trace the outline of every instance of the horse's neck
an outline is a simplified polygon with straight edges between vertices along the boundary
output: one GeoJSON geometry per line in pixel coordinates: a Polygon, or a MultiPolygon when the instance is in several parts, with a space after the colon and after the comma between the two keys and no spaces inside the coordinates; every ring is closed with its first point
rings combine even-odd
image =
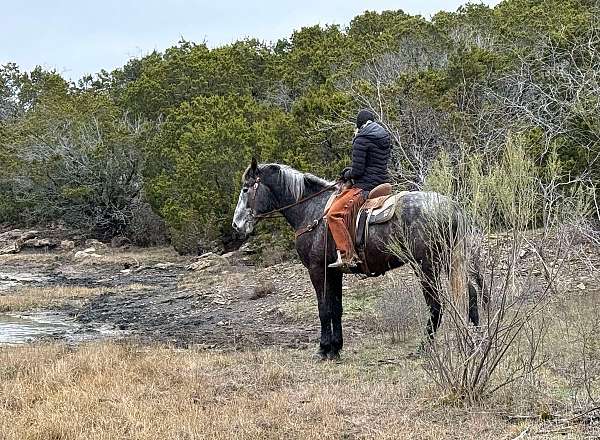
{"type": "MultiPolygon", "coordinates": [[[[312,184],[306,186],[305,192],[300,199],[301,203],[284,210],[282,214],[295,231],[309,225],[323,216],[323,212],[327,202],[334,189],[326,190],[326,186],[321,186],[312,184]],[[306,200],[302,202],[305,198],[306,200]]],[[[292,201],[285,205],[295,203],[292,201]]]]}

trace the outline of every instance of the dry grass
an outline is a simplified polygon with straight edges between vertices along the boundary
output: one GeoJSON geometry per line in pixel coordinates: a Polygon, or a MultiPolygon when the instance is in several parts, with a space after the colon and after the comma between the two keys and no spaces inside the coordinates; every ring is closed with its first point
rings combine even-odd
{"type": "MultiPolygon", "coordinates": [[[[172,349],[167,347],[142,348],[134,345],[110,343],[89,343],[74,349],[58,344],[0,348],[0,436],[3,440],[42,439],[258,439],[270,438],[311,439],[323,438],[512,439],[524,430],[543,438],[561,438],[554,425],[530,419],[509,423],[494,401],[486,407],[463,407],[449,403],[439,396],[421,368],[421,360],[410,357],[408,347],[387,345],[376,339],[353,341],[354,350],[346,353],[342,363],[322,363],[312,360],[310,352],[285,349],[265,349],[243,352],[222,352],[172,349]]],[[[583,425],[574,424],[566,428],[571,438],[588,438],[594,431],[583,425]]]]}
{"type": "Polygon", "coordinates": [[[307,351],[275,350],[229,353],[178,351],[163,347],[147,349],[111,343],[96,343],[81,346],[74,351],[61,345],[0,348],[0,439],[105,439],[296,438],[301,439],[324,438],[499,438],[517,431],[497,417],[444,406],[432,396],[432,389],[418,365],[399,350],[382,352],[377,341],[371,345],[364,345],[341,364],[314,362],[307,351]],[[377,362],[395,355],[393,363],[377,362]]]}
{"type": "Polygon", "coordinates": [[[24,311],[39,308],[49,309],[58,307],[70,301],[89,298],[106,292],[106,288],[93,288],[77,286],[53,286],[51,287],[34,287],[15,289],[10,293],[0,295],[0,312],[13,312],[24,311]]]}
{"type": "MultiPolygon", "coordinates": [[[[189,262],[190,258],[185,256],[180,255],[171,247],[162,247],[140,248],[135,247],[127,248],[109,248],[97,250],[101,257],[93,257],[77,262],[77,264],[86,265],[92,265],[132,263],[136,265],[147,265],[166,262],[183,263],[189,262]]],[[[78,250],[82,250],[83,247],[73,251],[65,252],[23,252],[16,254],[0,255],[0,261],[9,264],[25,264],[30,265],[33,263],[39,265],[59,262],[72,261],[73,254],[78,250]]]]}
{"type": "Polygon", "coordinates": [[[131,264],[135,266],[152,265],[158,263],[165,263],[169,262],[182,264],[190,261],[189,257],[179,255],[172,247],[154,247],[150,248],[136,248],[120,249],[122,248],[101,250],[97,251],[102,257],[91,257],[80,261],[78,264],[83,265],[99,265],[114,264],[121,265],[125,263],[131,264]]]}

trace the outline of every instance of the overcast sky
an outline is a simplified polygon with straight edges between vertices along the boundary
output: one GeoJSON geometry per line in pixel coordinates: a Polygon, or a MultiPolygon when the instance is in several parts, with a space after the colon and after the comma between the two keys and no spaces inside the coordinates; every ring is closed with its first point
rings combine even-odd
{"type": "MultiPolygon", "coordinates": [[[[56,69],[65,77],[75,80],[85,74],[97,72],[103,68],[109,71],[126,63],[129,58],[143,56],[155,49],[162,50],[177,43],[182,38],[197,42],[205,41],[211,48],[246,37],[255,37],[266,42],[289,36],[294,29],[313,24],[346,24],[355,16],[366,10],[402,9],[406,12],[429,17],[439,10],[456,10],[465,0],[248,0],[101,0],[94,2],[67,0],[31,0],[26,1],[1,1],[2,21],[0,25],[0,64],[15,62],[23,69],[29,70],[37,65],[56,69]]],[[[485,4],[496,5],[500,0],[485,0],[485,4]]]]}

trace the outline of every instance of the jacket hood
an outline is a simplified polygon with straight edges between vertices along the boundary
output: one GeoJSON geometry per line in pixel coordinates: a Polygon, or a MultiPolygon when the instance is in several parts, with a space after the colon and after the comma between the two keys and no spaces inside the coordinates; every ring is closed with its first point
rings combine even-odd
{"type": "Polygon", "coordinates": [[[388,132],[380,125],[376,122],[371,122],[361,128],[356,136],[362,136],[375,139],[380,139],[389,136],[388,132]]]}

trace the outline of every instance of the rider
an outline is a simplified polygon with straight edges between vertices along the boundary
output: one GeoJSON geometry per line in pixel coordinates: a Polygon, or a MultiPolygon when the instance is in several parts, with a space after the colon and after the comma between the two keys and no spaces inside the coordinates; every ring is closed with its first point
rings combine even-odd
{"type": "Polygon", "coordinates": [[[349,182],[337,196],[326,215],[326,218],[337,248],[337,261],[329,265],[329,267],[355,266],[356,260],[353,242],[348,229],[350,221],[355,218],[354,214],[365,201],[370,191],[377,186],[390,181],[387,168],[390,152],[390,135],[380,124],[376,122],[374,114],[368,110],[361,110],[356,116],[356,129],[352,149],[352,166],[344,169],[341,174],[341,178],[349,182]]]}

